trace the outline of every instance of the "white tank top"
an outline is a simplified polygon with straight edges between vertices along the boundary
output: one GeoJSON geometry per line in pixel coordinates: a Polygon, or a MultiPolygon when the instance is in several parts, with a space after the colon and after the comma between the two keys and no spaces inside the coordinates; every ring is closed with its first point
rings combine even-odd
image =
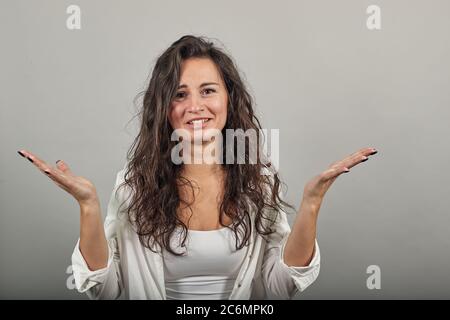
{"type": "Polygon", "coordinates": [[[181,247],[182,235],[182,228],[180,227],[175,229],[174,234],[171,239],[171,247],[176,253],[187,252],[182,256],[176,256],[163,249],[164,265],[164,274],[166,290],[166,297],[168,300],[181,299],[196,299],[200,300],[215,299],[228,299],[233,287],[246,253],[247,245],[237,251],[235,245],[235,236],[233,231],[226,227],[216,230],[205,231],[189,230],[185,244],[186,247],[181,247]]]}

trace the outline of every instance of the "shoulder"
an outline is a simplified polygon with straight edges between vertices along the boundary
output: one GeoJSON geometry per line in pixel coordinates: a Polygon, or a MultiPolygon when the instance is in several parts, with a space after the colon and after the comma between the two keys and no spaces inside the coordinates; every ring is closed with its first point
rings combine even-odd
{"type": "Polygon", "coordinates": [[[107,211],[107,215],[111,218],[117,218],[122,217],[123,214],[126,214],[126,209],[130,202],[130,190],[129,186],[125,184],[126,165],[116,172],[116,175],[114,185],[110,199],[108,205],[107,211]]]}

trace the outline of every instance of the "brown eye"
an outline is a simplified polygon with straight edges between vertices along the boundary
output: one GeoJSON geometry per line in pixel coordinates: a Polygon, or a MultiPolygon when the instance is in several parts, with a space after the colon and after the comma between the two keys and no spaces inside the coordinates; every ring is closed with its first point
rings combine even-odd
{"type": "Polygon", "coordinates": [[[216,92],[216,90],[211,88],[208,88],[203,91],[205,92],[209,92],[207,93],[216,92]]]}
{"type": "Polygon", "coordinates": [[[183,98],[185,93],[186,92],[178,92],[175,97],[178,99],[183,98]]]}

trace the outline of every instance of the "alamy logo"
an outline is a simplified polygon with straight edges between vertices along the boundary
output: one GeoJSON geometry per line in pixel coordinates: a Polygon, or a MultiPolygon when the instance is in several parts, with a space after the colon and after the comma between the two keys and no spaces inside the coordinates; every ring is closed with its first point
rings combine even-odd
{"type": "Polygon", "coordinates": [[[369,30],[380,30],[381,28],[381,10],[379,6],[375,5],[371,5],[367,7],[366,12],[369,15],[366,22],[366,25],[369,30]]]}
{"type": "Polygon", "coordinates": [[[77,5],[71,5],[67,7],[66,12],[66,13],[71,15],[66,19],[66,25],[67,29],[72,30],[77,30],[81,29],[81,10],[79,6],[77,5]]]}
{"type": "Polygon", "coordinates": [[[226,129],[224,138],[222,131],[217,129],[203,129],[197,126],[193,132],[185,129],[175,129],[171,136],[171,141],[175,141],[179,142],[171,149],[171,161],[175,164],[200,164],[204,163],[209,164],[262,164],[269,170],[261,172],[262,175],[269,175],[279,170],[279,129],[270,129],[270,139],[266,140],[267,134],[267,129],[249,129],[245,131],[242,129],[226,129]]]}
{"type": "Polygon", "coordinates": [[[73,274],[72,265],[69,265],[66,270],[66,274],[70,275],[69,276],[66,280],[66,287],[70,290],[74,290],[76,287],[74,278],[73,274]]]}
{"type": "Polygon", "coordinates": [[[370,290],[377,289],[381,289],[381,271],[379,266],[377,265],[371,265],[367,267],[366,273],[371,275],[367,278],[366,284],[368,289],[370,290]]]}

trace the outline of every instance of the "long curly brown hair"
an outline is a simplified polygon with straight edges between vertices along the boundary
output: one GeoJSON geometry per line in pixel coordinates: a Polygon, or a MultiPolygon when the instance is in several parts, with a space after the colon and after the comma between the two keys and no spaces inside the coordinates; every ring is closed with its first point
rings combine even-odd
{"type": "MultiPolygon", "coordinates": [[[[123,182],[116,191],[126,185],[131,189],[131,201],[126,210],[129,220],[136,228],[141,244],[153,251],[156,243],[174,255],[181,255],[170,247],[170,237],[178,225],[182,227],[184,238],[181,245],[184,246],[189,228],[177,217],[177,210],[182,203],[193,212],[188,202],[180,197],[180,186],[189,184],[193,192],[193,187],[190,181],[180,175],[182,164],[174,164],[171,160],[171,151],[177,142],[171,140],[173,129],[168,121],[169,107],[176,94],[179,83],[181,66],[184,60],[190,58],[209,58],[215,63],[225,83],[228,95],[227,120],[222,132],[225,138],[225,129],[261,130],[261,125],[254,113],[253,100],[247,90],[231,57],[205,37],[185,35],[175,42],[159,56],[154,67],[148,87],[144,92],[142,107],[139,111],[140,130],[127,154],[127,166],[123,182]]],[[[271,228],[281,210],[294,207],[280,199],[281,182],[278,174],[270,163],[259,161],[255,164],[246,162],[245,164],[227,163],[221,164],[226,172],[225,184],[219,219],[220,224],[233,230],[236,240],[236,250],[243,248],[248,243],[253,227],[264,237],[276,231],[271,228]],[[234,222],[227,227],[224,223],[224,214],[234,222]],[[250,218],[251,210],[255,211],[255,223],[254,227],[250,218]],[[271,170],[271,175],[261,174],[262,170],[271,170]]],[[[248,159],[249,148],[245,148],[245,159],[248,159]]],[[[224,145],[223,153],[229,152],[229,148],[224,145]]],[[[262,141],[258,136],[258,150],[262,141]]]]}

